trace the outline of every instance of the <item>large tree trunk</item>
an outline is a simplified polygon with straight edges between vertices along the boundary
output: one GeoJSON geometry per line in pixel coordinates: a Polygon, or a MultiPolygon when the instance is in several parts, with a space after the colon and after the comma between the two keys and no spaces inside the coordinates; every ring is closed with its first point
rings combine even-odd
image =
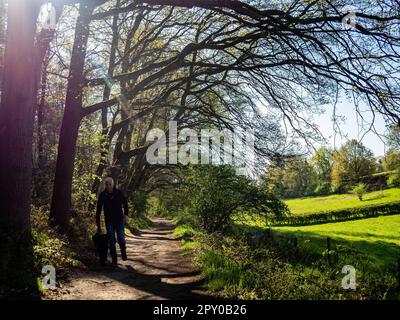
{"type": "Polygon", "coordinates": [[[53,226],[58,226],[62,232],[68,231],[71,205],[72,181],[77,138],[82,116],[82,105],[84,81],[84,77],[83,73],[89,34],[89,27],[91,19],[91,15],[94,8],[90,6],[81,5],[77,23],[71,61],[64,115],[61,127],[57,161],[50,215],[50,220],[53,226]]]}
{"type": "Polygon", "coordinates": [[[34,109],[36,98],[36,79],[34,55],[30,54],[34,49],[34,39],[37,19],[40,7],[39,1],[29,0],[13,0],[8,3],[8,23],[4,61],[4,68],[2,74],[2,99],[0,107],[0,175],[1,179],[0,190],[0,287],[4,288],[11,298],[12,294],[20,296],[33,293],[36,285],[33,264],[33,253],[30,229],[31,184],[32,174],[32,148],[34,109]],[[11,293],[9,288],[14,289],[11,293]]]}
{"type": "Polygon", "coordinates": [[[30,225],[29,218],[31,201],[32,151],[33,127],[34,108],[36,99],[36,80],[34,55],[28,53],[34,51],[34,39],[37,19],[40,7],[39,1],[27,0],[15,0],[9,2],[8,25],[4,63],[2,91],[2,98],[0,110],[0,176],[3,182],[0,186],[0,216],[2,221],[21,231],[29,230],[30,225]]]}

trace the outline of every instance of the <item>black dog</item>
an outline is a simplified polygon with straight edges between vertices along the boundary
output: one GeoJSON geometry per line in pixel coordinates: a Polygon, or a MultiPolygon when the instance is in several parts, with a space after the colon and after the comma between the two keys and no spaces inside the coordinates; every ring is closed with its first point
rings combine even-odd
{"type": "Polygon", "coordinates": [[[100,262],[104,267],[106,260],[107,262],[108,244],[109,244],[108,237],[106,234],[102,234],[96,233],[92,238],[96,255],[97,256],[99,257],[100,262]]]}

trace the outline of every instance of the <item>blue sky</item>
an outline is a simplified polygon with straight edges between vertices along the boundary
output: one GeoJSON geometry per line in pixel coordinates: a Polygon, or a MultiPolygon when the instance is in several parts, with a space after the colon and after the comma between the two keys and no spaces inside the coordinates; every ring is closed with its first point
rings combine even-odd
{"type": "MultiPolygon", "coordinates": [[[[355,139],[360,140],[361,138],[362,143],[374,152],[375,156],[383,156],[385,152],[385,143],[379,137],[378,135],[372,132],[365,133],[367,130],[362,128],[360,118],[355,110],[354,104],[345,100],[337,104],[336,110],[336,114],[344,117],[345,119],[341,126],[342,132],[348,136],[342,138],[337,134],[335,140],[332,118],[333,106],[326,106],[326,111],[323,115],[315,116],[315,120],[324,136],[329,142],[332,147],[336,146],[337,148],[348,139],[355,139]]],[[[376,132],[380,134],[384,134],[386,130],[385,122],[382,116],[375,114],[374,127],[376,132]]],[[[368,123],[371,123],[372,117],[372,113],[364,110],[363,114],[368,123]]],[[[361,104],[362,109],[367,111],[367,106],[361,104]]]]}

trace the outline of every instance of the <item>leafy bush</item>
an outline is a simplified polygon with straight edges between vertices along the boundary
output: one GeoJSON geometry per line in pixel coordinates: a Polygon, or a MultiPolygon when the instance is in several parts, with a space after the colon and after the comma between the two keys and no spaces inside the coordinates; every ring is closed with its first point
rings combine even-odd
{"type": "Polygon", "coordinates": [[[151,228],[153,224],[152,220],[151,220],[145,215],[133,215],[135,216],[131,216],[128,220],[126,226],[132,232],[137,231],[135,230],[146,229],[151,228]]]}
{"type": "Polygon", "coordinates": [[[70,244],[66,236],[62,236],[50,228],[48,222],[48,211],[44,208],[31,207],[31,216],[32,230],[22,235],[18,236],[19,232],[13,232],[10,227],[0,226],[0,241],[2,245],[0,247],[0,297],[15,298],[39,298],[40,294],[48,294],[43,289],[41,285],[42,274],[41,273],[43,267],[47,265],[53,265],[57,273],[57,279],[64,277],[69,268],[76,265],[75,254],[71,249],[70,244]]]}
{"type": "Polygon", "coordinates": [[[147,212],[148,206],[148,194],[145,192],[141,191],[137,191],[132,193],[132,202],[134,213],[137,215],[142,215],[147,212]]]}
{"type": "Polygon", "coordinates": [[[280,218],[289,213],[286,205],[271,194],[257,186],[254,181],[246,177],[236,175],[235,169],[229,166],[214,166],[208,165],[194,168],[190,170],[184,181],[185,187],[180,198],[186,198],[186,211],[195,218],[197,225],[208,232],[224,231],[231,225],[231,217],[239,212],[250,212],[261,215],[267,219],[272,217],[276,218],[280,218]]]}
{"type": "Polygon", "coordinates": [[[314,194],[317,195],[326,195],[330,193],[331,191],[331,186],[329,182],[325,182],[318,184],[314,191],[314,194]]]}
{"type": "MultiPolygon", "coordinates": [[[[75,215],[71,222],[71,228],[69,238],[74,240],[72,244],[66,235],[61,235],[49,226],[49,215],[46,207],[31,207],[31,215],[33,246],[34,267],[37,277],[37,284],[40,288],[42,275],[41,274],[42,267],[46,265],[52,265],[56,269],[57,279],[64,278],[70,268],[78,264],[75,252],[81,250],[77,247],[87,247],[90,240],[90,235],[94,230],[93,216],[81,213],[75,215]]],[[[47,292],[41,291],[42,295],[47,292]]]]}
{"type": "Polygon", "coordinates": [[[388,177],[387,182],[388,186],[393,187],[400,187],[400,173],[396,173],[392,174],[388,177]]]}
{"type": "Polygon", "coordinates": [[[68,241],[59,237],[51,236],[51,235],[33,230],[32,233],[34,241],[33,251],[35,258],[35,268],[39,271],[43,266],[48,265],[52,265],[57,269],[64,269],[71,266],[75,266],[77,263],[73,256],[73,254],[68,248],[68,241]]]}
{"type": "Polygon", "coordinates": [[[351,191],[354,194],[358,197],[361,202],[363,198],[363,197],[367,192],[367,185],[363,183],[359,183],[353,187],[351,191]]]}

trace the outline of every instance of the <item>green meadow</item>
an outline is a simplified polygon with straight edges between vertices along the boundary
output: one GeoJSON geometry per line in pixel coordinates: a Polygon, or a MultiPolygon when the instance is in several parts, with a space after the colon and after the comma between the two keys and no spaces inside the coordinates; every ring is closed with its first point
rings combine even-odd
{"type": "Polygon", "coordinates": [[[392,188],[379,191],[370,192],[364,196],[363,201],[360,201],[354,194],[338,194],[320,197],[312,197],[292,199],[286,200],[284,201],[288,206],[292,214],[303,214],[301,215],[311,214],[316,212],[333,211],[343,209],[371,206],[396,202],[400,202],[400,188],[392,188]]]}
{"type": "MultiPolygon", "coordinates": [[[[274,227],[273,230],[278,234],[298,237],[299,248],[305,252],[321,254],[327,249],[327,237],[331,238],[334,247],[344,248],[353,254],[347,256],[350,261],[362,257],[362,260],[378,269],[381,268],[394,268],[400,258],[400,215],[394,215],[392,216],[385,216],[349,221],[303,226],[296,226],[274,227]]],[[[291,199],[285,201],[293,215],[305,215],[317,212],[326,212],[350,208],[379,205],[396,202],[400,202],[400,188],[393,188],[380,191],[371,192],[365,195],[362,202],[355,196],[351,194],[341,194],[322,197],[315,197],[296,199],[291,199]]]]}
{"type": "MultiPolygon", "coordinates": [[[[400,214],[385,215],[360,219],[309,225],[291,226],[266,225],[265,218],[243,213],[234,217],[234,226],[222,244],[210,242],[182,220],[178,222],[175,232],[175,237],[183,241],[184,249],[190,252],[197,252],[197,258],[209,289],[216,292],[223,292],[229,297],[253,298],[255,288],[262,289],[257,295],[266,299],[278,299],[282,296],[287,297],[302,297],[302,299],[360,299],[366,297],[381,299],[397,297],[394,292],[398,279],[398,269],[400,265],[400,214]],[[355,267],[359,289],[353,292],[342,292],[339,285],[343,276],[341,270],[346,264],[355,267]],[[234,242],[235,235],[248,235],[256,242],[251,242],[254,247],[245,247],[240,241],[234,242]],[[277,255],[273,258],[263,255],[264,250],[272,250],[277,255]],[[285,266],[275,271],[277,260],[285,266]],[[270,233],[259,232],[270,227],[270,233]],[[261,242],[257,243],[257,237],[261,237],[261,242]],[[197,234],[193,242],[192,234],[197,234]],[[305,287],[302,281],[307,278],[305,287]],[[251,255],[253,249],[255,254],[251,255]]],[[[293,215],[310,215],[314,213],[328,212],[357,207],[375,207],[400,201],[400,188],[394,188],[366,193],[362,202],[352,194],[340,194],[327,196],[285,200],[293,215]]]]}
{"type": "MultiPolygon", "coordinates": [[[[375,269],[396,267],[400,257],[400,211],[398,215],[383,216],[347,221],[301,226],[274,226],[272,229],[277,238],[297,238],[299,249],[304,256],[315,255],[322,256],[327,249],[327,237],[331,239],[333,249],[338,252],[343,263],[353,264],[357,262],[361,265],[371,267],[375,269]]],[[[313,197],[284,200],[293,215],[306,215],[318,212],[329,212],[344,209],[369,206],[376,206],[400,201],[400,187],[378,191],[370,192],[364,196],[364,200],[360,201],[357,197],[351,194],[341,194],[319,197],[313,197]]],[[[240,228],[249,228],[266,227],[264,219],[246,216],[245,218],[237,219],[235,224],[240,228]]]]}
{"type": "Polygon", "coordinates": [[[273,230],[278,234],[298,237],[301,250],[317,253],[323,253],[327,246],[327,237],[331,238],[333,247],[345,247],[357,255],[361,256],[377,268],[394,267],[397,262],[400,258],[400,215],[384,216],[358,220],[297,227],[277,227],[273,230]]]}

